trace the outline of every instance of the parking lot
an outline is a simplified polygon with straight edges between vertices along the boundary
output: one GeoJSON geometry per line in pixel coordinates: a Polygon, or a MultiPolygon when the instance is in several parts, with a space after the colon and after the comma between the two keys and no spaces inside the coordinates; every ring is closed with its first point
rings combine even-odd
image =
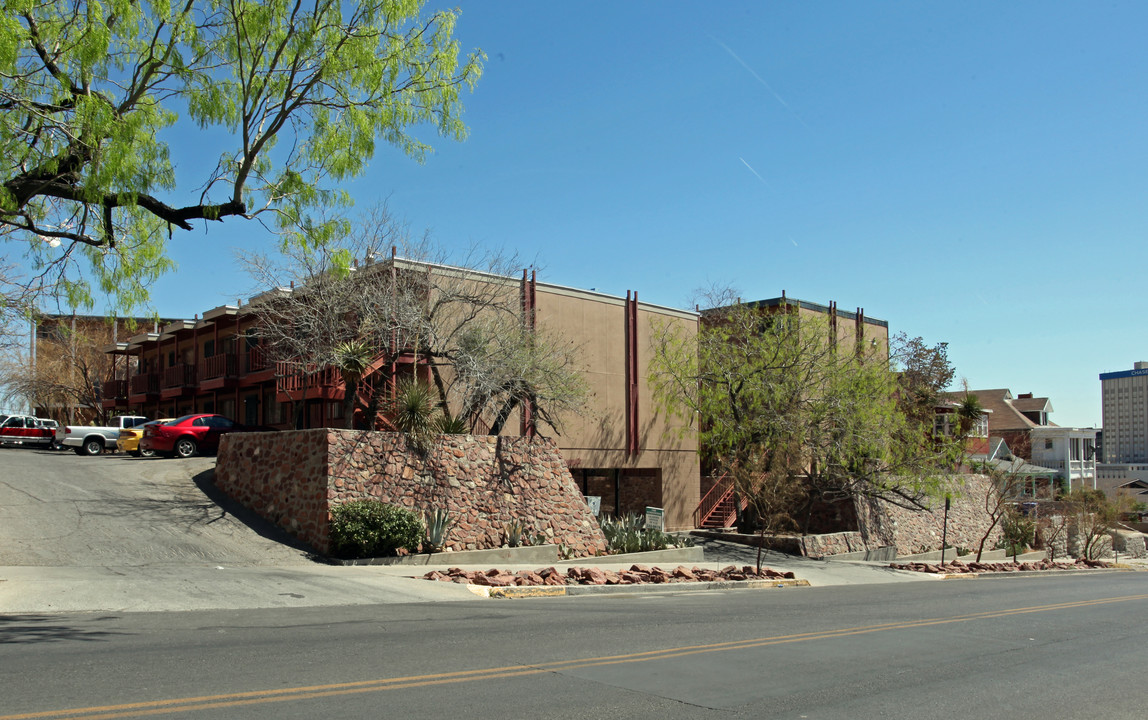
{"type": "Polygon", "coordinates": [[[184,460],[129,457],[119,453],[84,458],[69,452],[12,448],[0,450],[0,566],[121,567],[214,563],[238,566],[310,564],[305,551],[290,545],[290,537],[251,517],[216,493],[210,482],[215,457],[197,457],[184,460]]]}

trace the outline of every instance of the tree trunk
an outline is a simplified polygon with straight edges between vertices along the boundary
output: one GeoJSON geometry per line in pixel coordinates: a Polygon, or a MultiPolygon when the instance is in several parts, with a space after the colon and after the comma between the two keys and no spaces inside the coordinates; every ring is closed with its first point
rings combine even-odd
{"type": "Polygon", "coordinates": [[[505,423],[513,410],[518,404],[519,400],[516,396],[513,396],[506,401],[496,417],[489,431],[491,435],[499,435],[505,423]]]}

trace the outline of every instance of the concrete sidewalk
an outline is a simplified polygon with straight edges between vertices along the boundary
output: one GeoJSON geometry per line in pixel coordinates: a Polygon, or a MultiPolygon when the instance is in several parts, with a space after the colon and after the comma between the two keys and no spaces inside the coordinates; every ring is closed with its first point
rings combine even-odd
{"type": "Polygon", "coordinates": [[[0,614],[74,612],[137,612],[330,606],[372,604],[465,601],[480,599],[466,588],[384,573],[373,567],[342,567],[317,564],[306,566],[274,567],[173,566],[157,567],[0,567],[0,614]]]}
{"type": "MultiPolygon", "coordinates": [[[[584,558],[561,562],[515,563],[499,560],[463,563],[452,557],[439,564],[338,566],[316,563],[281,566],[233,566],[213,564],[177,564],[128,567],[0,567],[0,614],[71,612],[134,612],[328,606],[401,603],[479,601],[480,597],[461,584],[421,580],[425,573],[457,566],[470,570],[534,570],[548,565],[594,567],[613,570],[627,569],[636,562],[671,569],[679,565],[719,569],[728,565],[755,565],[757,551],[739,545],[705,542],[705,561],[663,559],[651,560],[641,555],[611,558],[584,558]]],[[[829,562],[769,553],[763,556],[763,565],[782,572],[791,571],[814,587],[852,584],[927,581],[935,579],[924,574],[893,570],[879,563],[829,562]]],[[[619,591],[642,592],[641,587],[662,593],[682,587],[676,584],[667,586],[616,586],[619,591]]]]}

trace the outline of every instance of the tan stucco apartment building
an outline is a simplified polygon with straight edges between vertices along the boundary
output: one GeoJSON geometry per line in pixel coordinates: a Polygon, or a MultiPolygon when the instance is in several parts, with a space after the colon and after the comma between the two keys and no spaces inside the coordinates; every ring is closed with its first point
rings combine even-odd
{"type": "MultiPolygon", "coordinates": [[[[457,273],[486,282],[517,286],[526,313],[539,331],[561,336],[579,348],[579,367],[591,395],[586,414],[561,419],[561,435],[553,437],[584,494],[600,498],[602,514],[640,513],[648,506],[664,508],[666,529],[692,528],[692,514],[699,501],[699,471],[696,432],[658,412],[647,383],[652,330],[655,323],[679,323],[696,333],[698,314],[644,303],[632,292],[625,298],[538,282],[534,277],[503,277],[398,259],[391,260],[403,270],[457,273]]],[[[110,409],[156,417],[173,417],[196,412],[216,412],[246,423],[291,428],[294,420],[287,408],[292,401],[305,403],[306,427],[345,427],[342,380],[334,368],[301,381],[275,368],[251,330],[256,321],[251,303],[214,307],[193,320],[178,320],[109,346],[106,351],[120,357],[121,373],[104,385],[103,404],[110,409]]],[[[503,434],[518,434],[527,430],[520,412],[504,425],[503,434]]]]}

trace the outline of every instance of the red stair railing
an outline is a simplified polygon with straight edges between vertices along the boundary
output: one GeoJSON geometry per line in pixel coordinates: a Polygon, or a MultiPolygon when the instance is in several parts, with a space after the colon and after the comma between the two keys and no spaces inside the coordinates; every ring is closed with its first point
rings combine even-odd
{"type": "Polygon", "coordinates": [[[726,498],[732,495],[733,489],[733,479],[724,473],[705,495],[695,510],[693,519],[695,527],[702,527],[702,524],[712,516],[726,498]]]}

